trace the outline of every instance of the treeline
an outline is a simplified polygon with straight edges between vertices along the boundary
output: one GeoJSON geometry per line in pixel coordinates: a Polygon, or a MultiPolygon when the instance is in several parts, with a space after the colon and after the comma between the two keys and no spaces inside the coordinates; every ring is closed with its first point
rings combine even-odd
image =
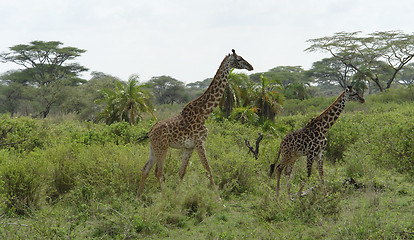
{"type": "MultiPolygon", "coordinates": [[[[80,74],[89,70],[73,61],[87,50],[70,47],[64,47],[62,42],[54,41],[34,41],[28,44],[21,44],[10,47],[8,52],[0,53],[0,61],[15,63],[23,68],[19,70],[11,70],[0,75],[0,113],[9,113],[13,116],[28,116],[44,118],[50,115],[74,114],[81,120],[112,122],[123,121],[135,124],[147,113],[153,114],[155,106],[167,104],[184,104],[201,95],[210,84],[211,78],[187,84],[170,76],[156,76],[147,81],[140,80],[137,75],[133,75],[126,81],[102,72],[92,72],[90,80],[81,79],[80,74]]],[[[318,95],[329,96],[337,95],[346,85],[353,85],[361,94],[366,93],[371,94],[384,91],[392,87],[412,87],[414,82],[414,64],[410,62],[414,54],[414,35],[406,34],[399,31],[389,31],[385,32],[375,32],[362,37],[360,32],[349,33],[341,32],[328,37],[307,40],[311,45],[306,51],[324,51],[330,53],[331,57],[316,61],[308,71],[299,66],[279,66],[262,73],[255,73],[250,75],[231,73],[228,87],[225,91],[220,107],[220,117],[262,122],[273,119],[280,111],[286,99],[297,99],[301,101],[318,95]]]]}

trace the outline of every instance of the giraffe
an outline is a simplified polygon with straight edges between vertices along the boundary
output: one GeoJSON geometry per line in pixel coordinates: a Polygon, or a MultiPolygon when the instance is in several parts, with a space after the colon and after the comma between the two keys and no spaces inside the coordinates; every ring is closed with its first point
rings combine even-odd
{"type": "Polygon", "coordinates": [[[185,174],[190,157],[195,149],[198,154],[202,164],[206,171],[211,184],[215,188],[213,177],[206,155],[205,144],[207,136],[208,130],[205,125],[205,121],[208,117],[218,105],[225,89],[228,84],[228,77],[230,72],[233,68],[240,69],[246,69],[249,71],[253,70],[252,66],[240,56],[237,55],[234,48],[231,54],[225,56],[210,85],[204,94],[186,105],[179,114],[169,119],[158,122],[152,128],[148,134],[150,140],[149,149],[149,156],[147,161],[142,170],[142,176],[137,195],[137,199],[141,195],[145,181],[153,165],[156,164],[155,169],[155,174],[161,186],[164,180],[163,173],[164,162],[169,147],[183,149],[184,151],[181,167],[179,172],[180,182],[181,182],[185,174]]]}
{"type": "MultiPolygon", "coordinates": [[[[287,188],[289,196],[292,199],[290,192],[290,177],[294,163],[295,163],[299,156],[307,156],[307,177],[310,178],[313,163],[315,159],[317,160],[321,184],[324,186],[323,171],[323,152],[327,145],[327,141],[326,134],[338,118],[348,101],[357,101],[364,104],[365,100],[349,85],[332,104],[318,116],[309,121],[304,127],[288,134],[284,137],[281,143],[277,159],[270,167],[270,176],[272,176],[276,167],[277,184],[276,189],[276,197],[279,195],[281,174],[284,168],[287,176],[287,188]],[[276,166],[277,161],[281,157],[280,163],[276,166]]],[[[302,185],[297,195],[300,195],[303,187],[302,185]]]]}

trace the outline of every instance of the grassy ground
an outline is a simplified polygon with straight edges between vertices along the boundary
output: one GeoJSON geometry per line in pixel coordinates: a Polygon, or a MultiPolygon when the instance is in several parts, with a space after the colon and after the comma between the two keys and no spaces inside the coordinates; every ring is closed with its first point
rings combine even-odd
{"type": "Polygon", "coordinates": [[[14,126],[8,140],[15,142],[25,139],[17,147],[0,149],[0,239],[414,239],[414,156],[414,106],[410,103],[388,103],[380,106],[373,100],[367,101],[367,106],[362,109],[357,105],[349,107],[348,112],[343,114],[330,132],[325,162],[326,195],[320,186],[316,168],[310,179],[305,179],[306,161],[302,158],[295,164],[292,180],[292,191],[296,192],[301,182],[306,180],[306,188],[316,187],[307,195],[290,202],[287,195],[283,175],[281,195],[277,200],[274,195],[275,180],[268,177],[269,166],[275,160],[281,139],[286,133],[303,125],[312,116],[304,115],[287,116],[277,119],[273,129],[266,131],[257,127],[228,122],[208,122],[209,136],[207,143],[207,153],[218,189],[211,188],[197,155],[193,154],[184,180],[178,186],[178,173],[181,162],[181,151],[171,150],[166,158],[165,175],[166,182],[161,189],[153,173],[147,180],[143,195],[139,200],[135,197],[143,166],[148,155],[148,142],[138,144],[134,141],[151,127],[152,121],[136,127],[123,123],[108,126],[71,120],[49,121],[24,118],[14,119],[4,116],[0,117],[1,127],[14,126]],[[260,146],[260,155],[258,161],[248,154],[244,139],[254,142],[260,132],[264,132],[264,138],[260,146]]]}

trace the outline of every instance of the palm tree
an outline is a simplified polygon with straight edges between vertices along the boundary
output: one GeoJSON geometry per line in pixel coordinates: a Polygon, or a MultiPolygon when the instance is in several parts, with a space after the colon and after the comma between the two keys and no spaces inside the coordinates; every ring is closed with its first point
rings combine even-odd
{"type": "Polygon", "coordinates": [[[155,115],[154,115],[149,93],[143,88],[147,85],[138,85],[138,76],[133,74],[129,79],[125,86],[118,81],[114,90],[104,89],[104,97],[105,97],[103,101],[106,103],[106,107],[101,114],[101,118],[103,118],[107,124],[119,121],[126,121],[132,125],[138,122],[138,120],[142,118],[142,113],[150,113],[154,119],[156,119],[155,115]]]}
{"type": "Polygon", "coordinates": [[[219,104],[220,109],[224,114],[228,118],[232,112],[235,107],[239,107],[244,105],[245,100],[243,97],[245,94],[246,89],[249,82],[249,78],[246,74],[230,72],[229,77],[229,83],[225,90],[222,98],[219,104]]]}
{"type": "Polygon", "coordinates": [[[261,74],[260,79],[260,85],[256,92],[256,102],[255,106],[257,110],[258,115],[264,119],[273,120],[276,115],[280,110],[282,103],[283,105],[284,97],[277,90],[282,90],[282,84],[280,80],[274,79],[269,79],[262,76],[261,74]]]}

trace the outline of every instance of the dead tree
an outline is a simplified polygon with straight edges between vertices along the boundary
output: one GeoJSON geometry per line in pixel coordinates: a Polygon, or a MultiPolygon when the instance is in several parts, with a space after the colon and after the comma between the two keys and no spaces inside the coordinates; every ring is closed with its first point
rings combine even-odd
{"type": "Polygon", "coordinates": [[[256,141],[255,150],[251,145],[250,147],[250,143],[247,139],[246,137],[245,142],[245,143],[249,150],[248,153],[250,153],[251,152],[257,161],[259,154],[259,146],[260,142],[263,138],[263,134],[261,133],[259,133],[259,136],[257,140],[256,141]]]}

